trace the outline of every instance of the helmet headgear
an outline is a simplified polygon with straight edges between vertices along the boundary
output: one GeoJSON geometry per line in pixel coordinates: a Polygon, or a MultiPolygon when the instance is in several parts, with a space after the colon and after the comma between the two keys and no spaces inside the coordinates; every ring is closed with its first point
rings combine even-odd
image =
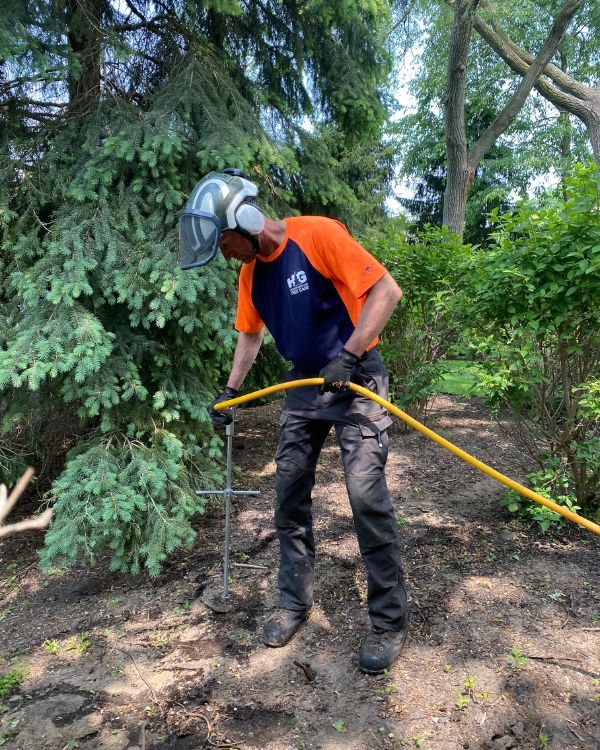
{"type": "Polygon", "coordinates": [[[255,202],[259,190],[242,171],[237,169],[225,169],[223,173],[211,172],[195,186],[180,219],[180,263],[182,270],[205,265],[215,257],[223,231],[228,229],[239,232],[251,242],[257,254],[259,249],[257,236],[264,227],[264,216],[255,202]]]}

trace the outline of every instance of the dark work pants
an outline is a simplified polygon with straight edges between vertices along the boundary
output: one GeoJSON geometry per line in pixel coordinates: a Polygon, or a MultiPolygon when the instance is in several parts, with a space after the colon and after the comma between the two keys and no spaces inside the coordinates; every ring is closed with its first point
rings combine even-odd
{"type": "MultiPolygon", "coordinates": [[[[317,462],[324,442],[333,424],[341,450],[347,488],[361,555],[368,572],[368,608],[373,627],[399,631],[407,624],[408,614],[396,520],[386,485],[385,468],[388,450],[387,429],[391,423],[388,413],[373,401],[351,391],[319,396],[317,386],[289,390],[280,420],[281,430],[277,456],[275,523],[280,543],[281,559],[278,580],[280,592],[279,606],[292,610],[303,610],[311,605],[313,593],[315,546],[312,528],[311,497],[317,462]]],[[[371,349],[356,367],[352,379],[387,398],[387,378],[379,352],[371,349]]],[[[289,375],[289,380],[315,376],[294,368],[289,375]]]]}

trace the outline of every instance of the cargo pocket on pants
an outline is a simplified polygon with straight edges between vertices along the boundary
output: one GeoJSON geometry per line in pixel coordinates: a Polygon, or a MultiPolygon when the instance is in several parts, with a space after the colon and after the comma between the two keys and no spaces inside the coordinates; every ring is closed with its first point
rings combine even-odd
{"type": "Polygon", "coordinates": [[[386,431],[394,422],[386,411],[382,411],[363,417],[359,423],[359,428],[363,437],[367,439],[371,437],[375,437],[380,448],[384,447],[384,442],[383,437],[385,434],[385,444],[387,448],[387,438],[386,431]]]}

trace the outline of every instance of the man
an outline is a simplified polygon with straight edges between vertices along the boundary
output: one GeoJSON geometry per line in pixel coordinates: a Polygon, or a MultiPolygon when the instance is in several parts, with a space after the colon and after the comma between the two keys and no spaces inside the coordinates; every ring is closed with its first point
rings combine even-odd
{"type": "Polygon", "coordinates": [[[206,264],[215,256],[218,246],[226,260],[241,260],[236,328],[239,336],[226,389],[208,408],[214,422],[226,424],[232,417],[214,409],[215,404],[235,397],[260,348],[266,325],[280,353],[295,365],[288,378],[324,377],[323,386],[288,390],[280,421],[281,429],[277,455],[275,523],[280,544],[279,610],[263,624],[263,641],[270,647],[284,646],[293,637],[312,609],[315,548],[312,528],[311,495],[319,452],[333,424],[341,450],[347,487],[361,554],[368,572],[368,603],[372,630],[359,651],[359,666],[365,673],[382,673],[398,658],[408,632],[408,612],[394,511],[388,495],[384,472],[388,448],[386,431],[391,423],[389,415],[374,402],[346,388],[352,380],[387,398],[388,381],[376,343],[402,292],[387,271],[354,240],[340,223],[323,217],[294,217],[276,222],[264,216],[255,203],[257,189],[239,169],[210,174],[195,187],[181,221],[181,256],[184,269],[206,264]]]}

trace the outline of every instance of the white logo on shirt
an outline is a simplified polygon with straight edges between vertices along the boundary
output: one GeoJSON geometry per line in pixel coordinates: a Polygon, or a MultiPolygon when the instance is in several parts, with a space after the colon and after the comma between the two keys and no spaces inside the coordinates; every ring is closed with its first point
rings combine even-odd
{"type": "Polygon", "coordinates": [[[307,282],[307,277],[304,271],[301,270],[296,272],[293,275],[287,279],[288,287],[292,295],[294,295],[309,289],[309,285],[307,282]]]}

